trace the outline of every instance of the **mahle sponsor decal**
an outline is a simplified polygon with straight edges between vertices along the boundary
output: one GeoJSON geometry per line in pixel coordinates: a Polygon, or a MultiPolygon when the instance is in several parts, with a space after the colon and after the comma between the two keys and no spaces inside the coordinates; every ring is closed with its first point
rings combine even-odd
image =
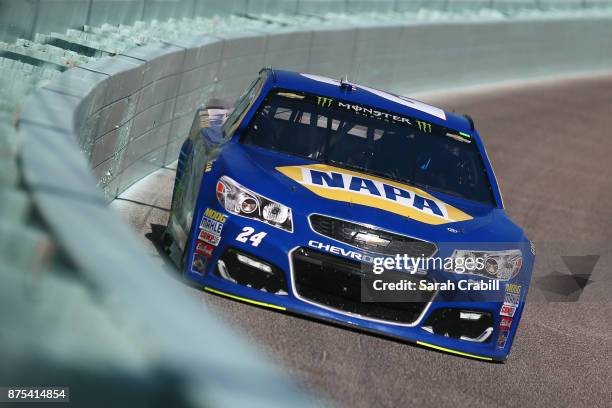
{"type": "Polygon", "coordinates": [[[209,208],[206,209],[200,223],[200,229],[204,230],[211,233],[215,235],[220,235],[223,229],[223,226],[227,219],[226,215],[216,211],[209,208]]]}
{"type": "Polygon", "coordinates": [[[313,165],[276,167],[278,171],[307,188],[314,193],[324,198],[369,206],[408,217],[424,223],[436,225],[473,219],[472,217],[458,209],[447,204],[418,188],[348,170],[320,164],[313,165]]]}
{"type": "Polygon", "coordinates": [[[504,296],[504,304],[517,307],[519,305],[520,301],[520,295],[518,294],[510,293],[506,292],[504,296]]]}

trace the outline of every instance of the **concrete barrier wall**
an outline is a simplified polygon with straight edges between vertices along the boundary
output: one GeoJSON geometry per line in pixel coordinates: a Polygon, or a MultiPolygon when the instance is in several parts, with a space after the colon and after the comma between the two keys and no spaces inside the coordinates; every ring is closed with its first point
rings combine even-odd
{"type": "Polygon", "coordinates": [[[337,77],[345,74],[354,81],[377,87],[413,92],[462,86],[477,83],[612,68],[611,20],[607,18],[585,20],[535,20],[465,23],[345,26],[312,31],[289,29],[277,32],[225,34],[218,37],[202,36],[171,43],[157,43],[137,48],[116,57],[108,57],[68,71],[34,95],[24,109],[23,120],[70,132],[93,169],[95,177],[107,200],[111,200],[136,181],[152,171],[176,160],[177,152],[189,129],[195,108],[213,96],[233,100],[255,76],[260,68],[267,65],[337,77]]]}

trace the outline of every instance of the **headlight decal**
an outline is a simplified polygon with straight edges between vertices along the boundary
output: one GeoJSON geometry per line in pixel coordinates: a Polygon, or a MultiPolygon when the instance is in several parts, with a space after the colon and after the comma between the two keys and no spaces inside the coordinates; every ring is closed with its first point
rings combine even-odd
{"type": "Polygon", "coordinates": [[[227,176],[223,176],[217,181],[216,191],[216,195],[219,202],[227,211],[233,214],[256,220],[272,226],[289,232],[293,232],[292,209],[282,204],[267,198],[244,187],[234,180],[227,176]]]}

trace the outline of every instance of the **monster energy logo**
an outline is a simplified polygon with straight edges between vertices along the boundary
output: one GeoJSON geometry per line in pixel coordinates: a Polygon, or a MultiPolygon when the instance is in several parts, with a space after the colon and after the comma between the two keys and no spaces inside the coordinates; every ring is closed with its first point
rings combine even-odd
{"type": "Polygon", "coordinates": [[[333,99],[331,98],[321,96],[317,96],[317,105],[324,107],[331,107],[331,106],[333,99]]]}
{"type": "Polygon", "coordinates": [[[394,114],[381,111],[371,108],[359,105],[353,104],[348,103],[338,102],[338,108],[344,108],[350,110],[358,114],[381,120],[397,122],[403,123],[411,125],[410,119],[394,114]]]}
{"type": "Polygon", "coordinates": [[[418,126],[419,130],[425,133],[430,133],[432,132],[432,128],[431,124],[426,122],[420,121],[417,120],[416,122],[418,126]]]}

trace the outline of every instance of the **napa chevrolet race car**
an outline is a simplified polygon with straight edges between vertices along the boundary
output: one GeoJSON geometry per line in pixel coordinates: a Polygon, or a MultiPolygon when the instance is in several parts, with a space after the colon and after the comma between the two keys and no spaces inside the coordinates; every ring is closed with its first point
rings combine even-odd
{"type": "Polygon", "coordinates": [[[264,69],[230,110],[214,101],[196,112],[191,130],[179,153],[170,218],[163,238],[167,251],[187,279],[212,293],[258,305],[369,331],[466,357],[503,362],[507,358],[521,318],[536,251],[520,227],[508,218],[492,168],[472,119],[409,98],[352,83],[309,74],[264,69]]]}

